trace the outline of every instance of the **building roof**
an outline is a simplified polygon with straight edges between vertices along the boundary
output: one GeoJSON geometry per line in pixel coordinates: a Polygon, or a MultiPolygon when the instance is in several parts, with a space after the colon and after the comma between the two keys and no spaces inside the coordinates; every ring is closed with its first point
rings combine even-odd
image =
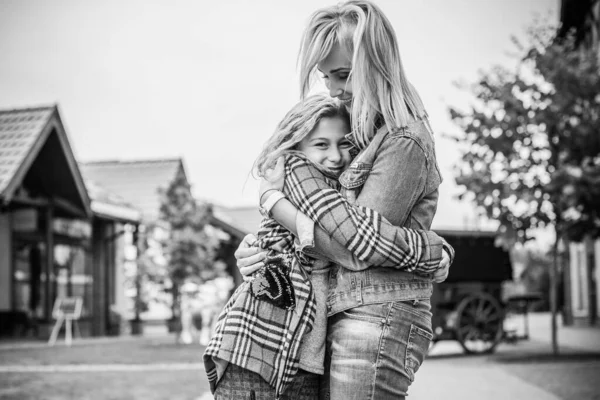
{"type": "Polygon", "coordinates": [[[213,206],[213,222],[225,230],[229,233],[239,237],[242,237],[249,233],[256,233],[259,227],[262,217],[258,210],[258,206],[234,207],[230,208],[218,206],[213,206]]]}
{"type": "Polygon", "coordinates": [[[4,110],[0,110],[0,199],[6,203],[13,201],[18,190],[24,186],[33,187],[42,194],[53,198],[65,207],[88,216],[91,215],[90,202],[87,192],[56,105],[50,106],[4,110]]]}
{"type": "Polygon", "coordinates": [[[160,187],[166,189],[179,172],[185,174],[181,158],[172,159],[137,160],[129,161],[101,161],[81,163],[81,168],[86,179],[107,190],[118,195],[125,202],[132,205],[140,211],[142,219],[146,221],[152,221],[157,219],[159,214],[160,200],[158,191],[160,187]]]}
{"type": "Polygon", "coordinates": [[[86,180],[86,186],[91,199],[91,208],[96,216],[115,220],[119,220],[123,222],[131,222],[136,223],[141,221],[141,212],[122,198],[122,197],[110,192],[101,186],[90,180],[86,180]]]}

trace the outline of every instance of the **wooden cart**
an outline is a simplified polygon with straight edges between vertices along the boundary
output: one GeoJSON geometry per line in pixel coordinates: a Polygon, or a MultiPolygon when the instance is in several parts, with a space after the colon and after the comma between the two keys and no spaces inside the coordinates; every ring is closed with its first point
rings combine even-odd
{"type": "Polygon", "coordinates": [[[493,352],[498,343],[505,338],[513,340],[526,339],[526,335],[517,336],[512,332],[506,332],[504,328],[505,318],[508,312],[523,314],[526,323],[528,311],[532,303],[541,297],[536,293],[520,293],[514,296],[503,296],[503,285],[513,279],[511,262],[508,252],[494,245],[496,232],[468,231],[439,231],[435,231],[446,239],[455,249],[456,256],[446,282],[435,285],[432,301],[434,343],[443,340],[457,340],[467,353],[488,353],[493,352]]]}

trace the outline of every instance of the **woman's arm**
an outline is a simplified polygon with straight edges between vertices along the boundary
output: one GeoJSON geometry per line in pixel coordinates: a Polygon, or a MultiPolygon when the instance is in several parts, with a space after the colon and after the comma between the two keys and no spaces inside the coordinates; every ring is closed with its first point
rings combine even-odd
{"type": "MultiPolygon", "coordinates": [[[[328,185],[321,172],[308,162],[298,157],[288,157],[285,167],[286,180],[284,190],[292,204],[282,199],[272,208],[272,215],[280,223],[293,231],[295,213],[288,207],[293,204],[303,213],[312,219],[333,239],[356,255],[358,259],[370,265],[385,266],[417,271],[421,273],[431,273],[438,267],[442,258],[442,239],[431,231],[417,231],[393,226],[377,212],[364,207],[350,205],[342,195],[328,185]]],[[[317,234],[316,243],[318,249],[320,241],[317,234]]]]}
{"type": "MultiPolygon", "coordinates": [[[[330,237],[328,233],[318,226],[314,226],[314,230],[312,247],[304,247],[303,252],[310,256],[327,260],[344,266],[344,268],[356,271],[364,270],[372,266],[377,266],[379,265],[369,263],[360,259],[346,248],[335,240],[330,237]]],[[[299,212],[297,208],[289,201],[283,199],[277,204],[281,203],[273,213],[273,217],[296,236],[300,234],[297,230],[297,224],[299,212]],[[296,218],[292,217],[296,213],[296,218]]],[[[250,250],[245,249],[246,246],[240,245],[236,254],[238,261],[238,266],[242,275],[250,275],[263,265],[252,265],[259,260],[259,256],[250,250]]],[[[447,269],[451,263],[453,256],[453,249],[444,242],[444,249],[439,267],[434,273],[435,282],[443,282],[447,276],[447,269]],[[446,269],[446,272],[440,271],[446,269]]]]}

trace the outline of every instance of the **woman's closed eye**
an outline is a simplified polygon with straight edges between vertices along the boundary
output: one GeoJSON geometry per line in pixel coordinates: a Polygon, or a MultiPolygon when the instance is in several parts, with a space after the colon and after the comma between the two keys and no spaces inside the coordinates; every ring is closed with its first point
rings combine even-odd
{"type": "MultiPolygon", "coordinates": [[[[348,79],[349,75],[349,73],[342,72],[342,73],[333,74],[332,77],[333,79],[341,81],[345,81],[348,79]]],[[[322,79],[326,82],[327,82],[331,79],[330,76],[326,75],[327,74],[322,74],[322,79]]]]}

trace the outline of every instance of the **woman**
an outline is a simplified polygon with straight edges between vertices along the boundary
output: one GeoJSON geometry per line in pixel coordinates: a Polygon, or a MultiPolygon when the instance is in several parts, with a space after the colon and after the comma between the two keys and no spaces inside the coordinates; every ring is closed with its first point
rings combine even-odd
{"type": "Polygon", "coordinates": [[[252,392],[257,399],[294,399],[317,400],[320,376],[324,374],[327,311],[326,306],[331,262],[302,255],[302,250],[312,246],[315,222],[343,248],[352,249],[357,258],[357,263],[350,262],[345,265],[367,263],[389,267],[411,269],[427,274],[439,265],[443,241],[433,233],[395,227],[373,210],[353,207],[339,194],[338,177],[352,161],[352,146],[346,137],[350,130],[349,115],[344,106],[327,95],[305,97],[283,119],[257,159],[256,170],[261,177],[280,155],[284,165],[284,190],[278,197],[286,197],[307,214],[295,213],[295,220],[303,228],[294,233],[299,240],[296,247],[292,232],[267,216],[277,197],[268,194],[269,201],[262,202],[265,217],[261,224],[255,246],[268,250],[270,258],[252,280],[241,285],[230,298],[220,316],[213,336],[204,354],[205,367],[215,399],[235,399],[248,397],[252,392]],[[322,212],[324,204],[336,204],[333,208],[326,206],[328,212],[322,212]]]}
{"type": "MultiPolygon", "coordinates": [[[[394,225],[429,230],[437,207],[438,189],[441,179],[435,156],[433,137],[424,107],[416,90],[409,84],[402,66],[395,33],[390,23],[378,7],[366,0],[351,0],[341,4],[319,10],[313,14],[304,35],[300,55],[302,97],[308,93],[312,76],[318,71],[322,73],[331,95],[345,104],[351,114],[353,134],[351,138],[360,152],[348,169],[340,177],[343,193],[350,203],[377,211],[394,225]]],[[[432,279],[422,278],[411,272],[378,267],[357,270],[348,264],[348,257],[336,248],[330,236],[315,228],[315,246],[318,252],[336,261],[340,266],[330,279],[328,302],[328,380],[322,386],[332,399],[403,399],[425,355],[432,337],[430,302],[432,279]]],[[[255,239],[247,237],[236,253],[240,270],[246,275],[259,267],[263,255],[247,245],[255,239]]],[[[280,198],[271,208],[273,218],[293,231],[297,209],[286,198],[280,198]]],[[[282,183],[276,180],[261,184],[261,202],[268,202],[282,183]]],[[[443,281],[447,274],[447,265],[433,275],[433,280],[443,281]]],[[[283,174],[278,170],[270,175],[277,177],[283,174]]]]}

